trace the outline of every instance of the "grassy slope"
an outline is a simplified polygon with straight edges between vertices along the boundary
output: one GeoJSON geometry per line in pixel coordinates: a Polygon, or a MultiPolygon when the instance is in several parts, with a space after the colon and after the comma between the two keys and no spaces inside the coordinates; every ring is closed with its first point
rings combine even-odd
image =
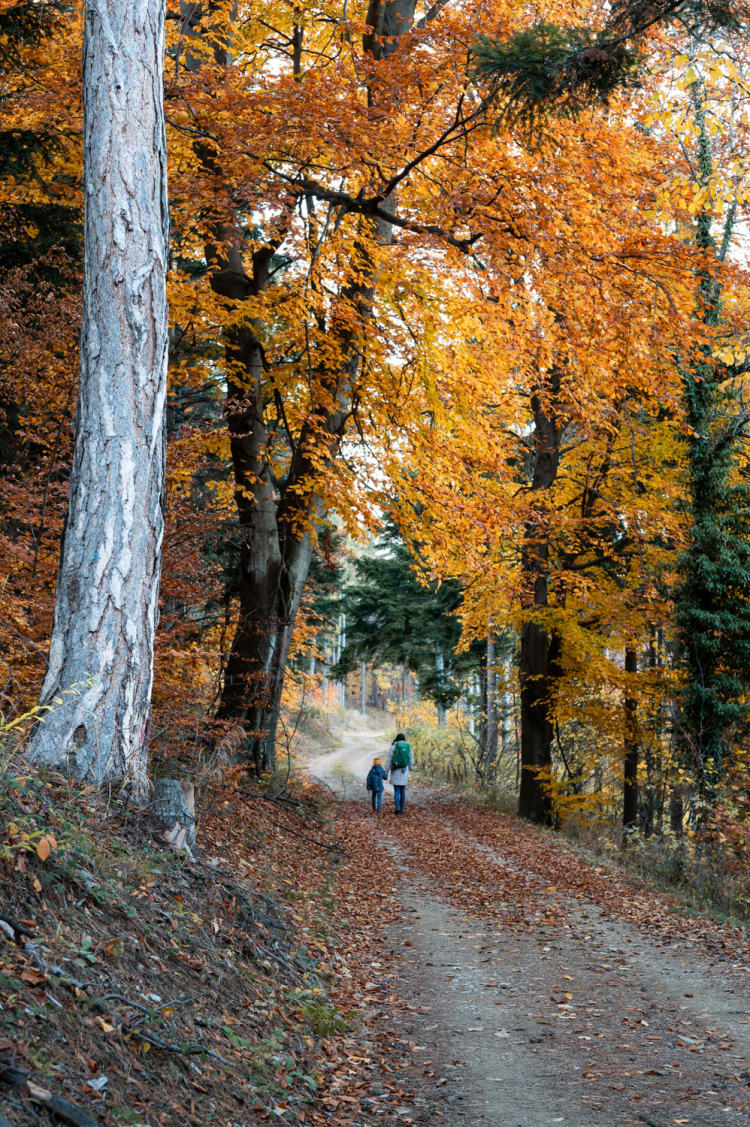
{"type": "Polygon", "coordinates": [[[199,853],[193,860],[166,849],[156,822],[58,776],[36,777],[9,771],[0,782],[0,919],[7,921],[0,935],[0,1075],[0,1111],[13,1125],[60,1120],[13,1069],[58,1101],[57,1111],[104,1124],[226,1124],[330,1122],[314,1109],[330,1106],[338,1062],[353,1052],[353,1036],[341,1011],[353,1009],[361,955],[336,904],[341,880],[352,886],[319,794],[299,784],[291,802],[277,803],[229,790],[202,797],[210,811],[200,828],[199,853]],[[57,846],[44,861],[35,852],[40,834],[52,833],[57,846]],[[340,967],[343,986],[334,984],[333,966],[340,967]]]}

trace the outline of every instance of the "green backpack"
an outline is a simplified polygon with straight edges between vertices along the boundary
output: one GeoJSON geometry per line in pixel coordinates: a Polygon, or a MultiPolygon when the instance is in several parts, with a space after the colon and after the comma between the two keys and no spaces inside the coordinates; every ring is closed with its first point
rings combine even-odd
{"type": "Polygon", "coordinates": [[[398,741],[394,747],[391,762],[391,769],[402,769],[409,766],[410,756],[410,747],[408,743],[404,741],[398,741]]]}

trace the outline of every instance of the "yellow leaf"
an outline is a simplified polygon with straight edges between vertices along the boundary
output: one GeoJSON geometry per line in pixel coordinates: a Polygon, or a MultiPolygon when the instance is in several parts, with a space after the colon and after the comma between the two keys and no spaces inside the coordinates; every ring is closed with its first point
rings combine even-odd
{"type": "Polygon", "coordinates": [[[36,852],[41,861],[45,861],[50,856],[51,850],[50,844],[46,837],[42,837],[37,844],[36,848],[36,852]]]}

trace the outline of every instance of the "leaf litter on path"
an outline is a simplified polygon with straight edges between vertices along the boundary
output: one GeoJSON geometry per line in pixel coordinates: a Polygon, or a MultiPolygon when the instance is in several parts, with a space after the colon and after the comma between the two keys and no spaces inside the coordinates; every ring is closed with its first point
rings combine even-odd
{"type": "MultiPolygon", "coordinates": [[[[367,836],[364,857],[389,855],[389,871],[398,873],[390,946],[409,1008],[393,1000],[382,1021],[410,1025],[414,1038],[428,1041],[434,1057],[426,1081],[433,1083],[433,1103],[450,1087],[457,1114],[511,1124],[514,1110],[523,1124],[547,1123],[556,1100],[561,1122],[607,1127],[639,1121],[644,1113],[662,1125],[684,1118],[690,1123],[728,1127],[745,1123],[750,1105],[747,1069],[750,1013],[743,970],[748,938],[740,929],[678,916],[668,898],[623,874],[610,875],[588,864],[578,851],[552,835],[460,802],[411,805],[407,818],[372,818],[359,806],[350,805],[342,818],[361,851],[363,827],[367,836]],[[470,1050],[468,1062],[451,1066],[457,1042],[470,1050]],[[736,974],[729,979],[715,974],[717,960],[736,974]],[[429,1004],[431,1018],[419,1020],[419,1005],[429,1004]],[[438,1085],[440,1071],[461,1074],[438,1085]]],[[[428,1112],[415,1109],[416,1122],[431,1122],[428,1112]]],[[[421,1094],[430,1103],[429,1086],[421,1094]]]]}

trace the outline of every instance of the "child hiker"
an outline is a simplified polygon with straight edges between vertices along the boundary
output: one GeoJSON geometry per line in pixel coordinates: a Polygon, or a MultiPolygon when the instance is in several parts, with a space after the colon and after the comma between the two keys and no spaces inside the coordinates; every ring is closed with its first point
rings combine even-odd
{"type": "Polygon", "coordinates": [[[366,783],[367,790],[371,792],[372,810],[377,813],[381,810],[384,782],[387,776],[387,771],[383,766],[379,758],[375,758],[372,766],[367,776],[366,783]]]}

